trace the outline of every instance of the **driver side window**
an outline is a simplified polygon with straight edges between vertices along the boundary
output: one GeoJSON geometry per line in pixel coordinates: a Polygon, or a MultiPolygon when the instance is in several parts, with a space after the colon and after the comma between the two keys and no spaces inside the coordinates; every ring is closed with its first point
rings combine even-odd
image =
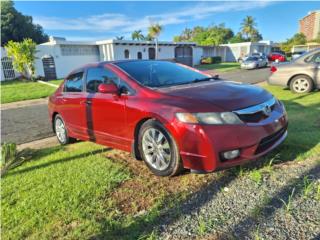
{"type": "Polygon", "coordinates": [[[98,92],[98,86],[103,83],[110,84],[108,83],[113,83],[117,85],[118,87],[120,84],[120,80],[118,76],[112,72],[104,68],[100,67],[93,67],[95,68],[90,68],[87,70],[86,85],[86,91],[91,93],[95,93],[98,92]]]}
{"type": "Polygon", "coordinates": [[[315,54],[312,61],[313,62],[317,64],[320,64],[320,53],[316,54],[315,54]]]}

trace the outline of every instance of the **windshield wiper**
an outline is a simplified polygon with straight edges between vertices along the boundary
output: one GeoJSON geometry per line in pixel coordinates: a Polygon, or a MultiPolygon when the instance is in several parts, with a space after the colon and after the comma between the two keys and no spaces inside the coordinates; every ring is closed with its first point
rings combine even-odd
{"type": "Polygon", "coordinates": [[[193,80],[192,83],[200,82],[205,81],[215,80],[219,79],[219,76],[217,75],[215,76],[204,78],[198,79],[198,78],[193,80]]]}

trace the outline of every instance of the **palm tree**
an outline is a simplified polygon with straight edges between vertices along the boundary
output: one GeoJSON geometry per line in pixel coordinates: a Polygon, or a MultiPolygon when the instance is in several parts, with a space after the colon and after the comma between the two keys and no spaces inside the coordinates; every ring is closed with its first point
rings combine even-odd
{"type": "Polygon", "coordinates": [[[158,38],[160,34],[163,29],[163,28],[160,24],[156,23],[157,24],[151,24],[148,29],[148,35],[155,40],[156,48],[156,56],[155,56],[157,60],[158,54],[158,38]]]}
{"type": "Polygon", "coordinates": [[[246,37],[248,39],[257,32],[257,29],[255,28],[257,25],[254,18],[251,16],[246,16],[243,20],[241,24],[241,31],[246,37]]]}
{"type": "Polygon", "coordinates": [[[137,30],[133,32],[131,36],[132,40],[139,40],[137,41],[142,40],[145,38],[144,35],[143,35],[141,30],[137,30]]]}

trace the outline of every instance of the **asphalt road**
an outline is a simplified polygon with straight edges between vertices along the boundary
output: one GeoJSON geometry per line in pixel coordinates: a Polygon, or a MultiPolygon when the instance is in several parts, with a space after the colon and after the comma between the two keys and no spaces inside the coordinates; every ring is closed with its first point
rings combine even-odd
{"type": "Polygon", "coordinates": [[[249,70],[238,70],[230,72],[223,73],[219,74],[220,77],[225,80],[229,80],[239,82],[248,83],[253,84],[261,82],[266,81],[270,74],[270,68],[259,68],[261,69],[249,70]]]}
{"type": "Polygon", "coordinates": [[[24,107],[11,109],[1,110],[1,118],[2,122],[1,131],[1,142],[13,142],[19,144],[29,142],[36,140],[45,138],[53,135],[49,121],[47,106],[47,104],[41,104],[37,105],[24,107]]]}
{"type": "MultiPolygon", "coordinates": [[[[1,134],[1,142],[14,142],[17,144],[21,144],[48,137],[53,136],[52,130],[49,122],[47,108],[47,104],[41,104],[37,105],[11,109],[1,110],[2,129],[1,134]]],[[[252,70],[239,70],[220,74],[220,78],[227,80],[238,81],[252,84],[255,83],[261,82],[266,80],[269,74],[269,68],[262,68],[264,69],[252,70]]]]}

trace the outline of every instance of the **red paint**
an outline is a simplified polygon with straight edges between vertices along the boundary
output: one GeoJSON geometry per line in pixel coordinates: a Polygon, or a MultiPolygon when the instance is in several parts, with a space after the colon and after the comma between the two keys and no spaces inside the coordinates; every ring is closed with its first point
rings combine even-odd
{"type": "Polygon", "coordinates": [[[285,55],[278,53],[270,53],[268,56],[268,60],[272,62],[278,61],[279,62],[285,62],[286,60],[286,59],[285,55]]]}
{"type": "MultiPolygon", "coordinates": [[[[282,136],[264,151],[255,153],[261,140],[287,126],[287,117],[281,105],[277,103],[270,116],[257,123],[246,123],[239,125],[212,125],[190,124],[179,122],[175,116],[175,112],[217,112],[237,110],[262,103],[270,99],[273,95],[257,86],[221,81],[205,82],[164,88],[157,90],[145,87],[135,81],[117,66],[110,63],[100,63],[100,65],[111,70],[125,82],[135,92],[131,95],[124,95],[110,94],[101,92],[115,92],[110,87],[102,86],[99,93],[69,93],[63,92],[63,85],[49,98],[49,113],[52,120],[55,113],[60,113],[65,121],[68,132],[71,137],[86,140],[90,140],[105,145],[127,151],[131,151],[135,138],[135,129],[141,121],[151,118],[156,119],[161,122],[177,142],[182,160],[185,168],[209,171],[241,164],[247,161],[264,155],[282,142],[286,135],[282,136]],[[236,159],[223,162],[220,157],[221,152],[240,148],[241,155],[236,159]]],[[[83,67],[84,71],[89,66],[95,66],[91,64],[83,67]]]]}

